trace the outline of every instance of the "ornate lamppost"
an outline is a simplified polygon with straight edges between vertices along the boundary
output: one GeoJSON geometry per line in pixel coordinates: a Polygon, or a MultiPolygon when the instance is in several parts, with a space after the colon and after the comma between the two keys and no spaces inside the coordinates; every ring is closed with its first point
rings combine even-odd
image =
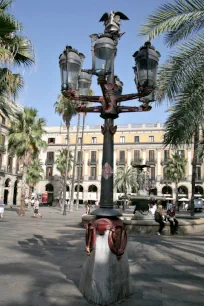
{"type": "Polygon", "coordinates": [[[101,186],[100,207],[91,213],[97,218],[87,225],[86,238],[86,251],[89,256],[84,264],[80,284],[80,290],[89,301],[96,304],[107,305],[117,301],[131,294],[131,288],[127,255],[124,251],[127,243],[127,236],[122,221],[117,217],[121,215],[120,211],[113,208],[113,161],[114,143],[113,139],[117,128],[114,124],[114,119],[118,118],[120,113],[131,112],[142,112],[151,110],[149,102],[154,100],[152,93],[155,89],[157,68],[160,55],[153,47],[150,42],[146,42],[133,56],[135,59],[135,67],[133,67],[135,74],[135,82],[137,87],[138,93],[122,95],[122,88],[123,84],[118,77],[114,75],[114,60],[116,56],[118,41],[124,33],[120,33],[120,20],[128,20],[127,16],[120,12],[111,12],[110,14],[105,13],[100,20],[104,22],[105,30],[103,34],[95,34],[91,35],[92,49],[92,69],[81,72],[81,68],[84,57],[85,56],[68,45],[59,58],[61,72],[62,92],[65,97],[72,97],[73,101],[77,101],[76,108],[77,112],[94,112],[99,113],[104,120],[104,124],[101,128],[104,137],[102,167],[101,186]],[[85,71],[89,76],[96,75],[102,91],[102,96],[88,96],[91,77],[87,78],[86,86],[87,92],[80,90],[78,94],[78,89],[80,74],[83,80],[85,71]],[[139,98],[142,104],[134,107],[126,106],[121,106],[119,103],[139,98]],[[88,101],[99,104],[98,106],[88,107],[84,104],[88,101]]]}

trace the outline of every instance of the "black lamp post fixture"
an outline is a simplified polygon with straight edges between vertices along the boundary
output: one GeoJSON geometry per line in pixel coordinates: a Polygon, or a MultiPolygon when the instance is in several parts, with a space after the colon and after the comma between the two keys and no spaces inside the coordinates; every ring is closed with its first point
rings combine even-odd
{"type": "MultiPolygon", "coordinates": [[[[113,208],[113,161],[114,143],[113,139],[117,128],[114,124],[114,119],[118,118],[120,113],[131,112],[143,112],[152,110],[149,102],[154,101],[153,92],[156,86],[156,77],[158,64],[160,55],[151,44],[148,40],[138,51],[134,53],[135,63],[134,69],[136,86],[138,91],[137,93],[122,95],[122,88],[123,84],[120,80],[114,73],[114,62],[117,52],[118,41],[124,33],[120,33],[120,20],[129,20],[122,12],[111,12],[110,14],[105,13],[99,21],[104,21],[105,29],[104,34],[94,34],[90,36],[92,45],[92,69],[88,70],[81,70],[82,64],[85,56],[68,45],[59,58],[59,62],[61,71],[62,93],[65,97],[71,97],[73,101],[77,101],[76,106],[77,112],[91,112],[99,113],[104,120],[104,124],[101,128],[104,137],[103,150],[101,185],[100,207],[90,213],[96,216],[98,221],[105,217],[103,220],[117,220],[117,216],[122,215],[119,211],[113,208]],[[88,96],[88,91],[90,87],[92,75],[96,75],[102,91],[102,96],[88,96]],[[143,103],[138,106],[121,106],[121,102],[137,99],[143,103]],[[89,107],[85,106],[87,101],[100,104],[97,106],[89,107]]],[[[88,237],[87,253],[89,254],[94,247],[94,243],[93,235],[88,237]]],[[[112,247],[111,251],[117,255],[118,260],[123,253],[119,247],[115,248],[115,252],[112,247]]],[[[111,226],[104,221],[102,226],[104,231],[111,226]]],[[[88,233],[98,226],[88,226],[88,233]]],[[[118,222],[116,226],[120,226],[118,222]]]]}
{"type": "Polygon", "coordinates": [[[91,35],[92,47],[92,70],[81,70],[83,61],[86,56],[69,46],[67,46],[59,58],[61,74],[62,92],[65,97],[69,97],[78,102],[75,109],[79,112],[98,112],[105,121],[102,127],[102,132],[104,136],[102,169],[101,188],[100,208],[93,211],[92,214],[102,217],[120,216],[120,211],[113,209],[113,137],[117,128],[114,124],[114,119],[118,118],[119,113],[130,112],[140,112],[152,110],[149,102],[154,101],[153,92],[156,85],[156,80],[157,68],[160,55],[148,41],[137,51],[132,55],[135,59],[135,66],[133,67],[135,74],[135,82],[137,87],[138,93],[121,95],[123,83],[114,74],[114,60],[116,56],[118,41],[122,35],[120,32],[120,19],[129,19],[123,14],[118,12],[109,14],[104,14],[100,21],[105,21],[105,29],[104,34],[95,34],[91,35]],[[90,87],[92,74],[98,76],[98,83],[101,87],[103,96],[87,96],[90,87]],[[129,100],[138,99],[143,103],[139,106],[132,107],[128,106],[120,106],[120,102],[128,101],[129,100]],[[82,102],[100,103],[100,106],[88,107],[82,102]]]}

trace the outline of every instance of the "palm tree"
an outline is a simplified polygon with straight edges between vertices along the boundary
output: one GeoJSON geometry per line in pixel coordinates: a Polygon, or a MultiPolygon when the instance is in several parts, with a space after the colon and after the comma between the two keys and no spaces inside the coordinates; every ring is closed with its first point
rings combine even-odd
{"type": "Polygon", "coordinates": [[[169,179],[175,183],[176,193],[176,205],[178,205],[178,184],[185,176],[185,169],[187,161],[186,160],[184,157],[176,153],[175,152],[172,156],[172,158],[168,160],[166,165],[165,166],[166,171],[168,179],[169,179]]]}
{"type": "Polygon", "coordinates": [[[67,209],[66,200],[66,192],[67,176],[68,172],[69,156],[69,147],[70,143],[69,143],[70,123],[72,118],[76,113],[76,112],[71,100],[67,98],[65,98],[61,93],[58,97],[58,99],[55,103],[54,106],[55,108],[55,112],[62,116],[62,118],[66,126],[67,130],[67,146],[66,148],[67,152],[67,156],[65,170],[64,182],[63,195],[63,205],[64,203],[63,215],[66,215],[66,207],[67,209]]]}
{"type": "Polygon", "coordinates": [[[168,60],[160,69],[158,77],[158,98],[161,100],[165,98],[169,99],[171,102],[175,100],[175,104],[171,111],[173,111],[166,123],[166,133],[164,143],[174,146],[184,144],[189,144],[194,137],[194,154],[192,166],[192,187],[191,210],[191,215],[194,215],[194,194],[195,188],[196,166],[199,137],[199,128],[203,123],[204,93],[203,89],[204,71],[204,31],[203,33],[204,21],[203,17],[204,11],[204,2],[201,0],[178,0],[170,4],[164,4],[153,15],[149,16],[147,22],[141,29],[141,35],[149,35],[150,39],[165,33],[165,42],[170,47],[181,42],[176,53],[168,59],[168,60]]]}
{"type": "MultiPolygon", "coordinates": [[[[78,211],[79,203],[79,192],[81,176],[82,161],[83,147],[84,133],[85,123],[86,115],[88,114],[84,113],[83,114],[82,130],[81,137],[80,150],[81,154],[80,152],[79,167],[78,177],[77,188],[77,195],[76,204],[76,208],[78,211]]],[[[94,94],[93,90],[90,87],[89,92],[89,96],[93,96],[94,94]]],[[[90,102],[85,103],[88,104],[90,104],[90,102]]]]}
{"type": "MultiPolygon", "coordinates": [[[[64,188],[65,173],[66,167],[67,155],[68,151],[65,149],[63,149],[59,151],[59,155],[57,157],[56,161],[55,161],[57,169],[60,173],[63,179],[62,189],[60,193],[61,194],[63,194],[64,188]]],[[[68,165],[68,170],[67,177],[72,168],[73,158],[71,152],[69,152],[68,165]]],[[[60,198],[61,200],[61,197],[60,198]]]]}
{"type": "Polygon", "coordinates": [[[10,121],[10,126],[8,132],[8,150],[11,155],[16,155],[22,161],[23,165],[22,189],[21,196],[20,216],[25,216],[25,198],[26,176],[28,167],[31,165],[33,159],[38,155],[41,148],[45,148],[47,146],[46,142],[42,140],[42,136],[45,132],[44,128],[46,123],[44,119],[37,117],[37,110],[32,108],[25,107],[23,111],[16,112],[16,120],[10,121]]]}
{"type": "Polygon", "coordinates": [[[118,168],[117,168],[115,180],[114,185],[115,188],[119,190],[119,192],[120,192],[124,193],[125,197],[126,199],[127,197],[127,191],[129,187],[134,187],[137,191],[138,187],[137,176],[137,171],[135,168],[129,167],[123,167],[125,168],[120,167],[118,168]]]}
{"type": "Polygon", "coordinates": [[[14,16],[8,13],[8,7],[12,4],[12,0],[0,0],[0,61],[1,65],[0,72],[0,109],[4,111],[6,102],[11,96],[16,96],[21,88],[23,87],[24,83],[22,76],[19,74],[13,74],[11,70],[7,67],[18,66],[23,66],[27,67],[31,65],[35,62],[35,56],[33,47],[31,41],[25,37],[21,35],[23,28],[22,24],[17,21],[14,16]]]}
{"type": "Polygon", "coordinates": [[[32,163],[28,166],[26,176],[26,183],[28,184],[29,188],[30,198],[33,191],[33,189],[35,186],[42,178],[43,169],[41,160],[37,157],[33,159],[32,163]]]}
{"type": "MultiPolygon", "coordinates": [[[[74,157],[73,163],[72,176],[71,190],[70,203],[70,212],[73,212],[74,200],[74,191],[75,175],[76,167],[77,151],[78,143],[78,139],[80,124],[80,113],[78,113],[77,128],[75,144],[74,157]]],[[[81,168],[79,168],[78,177],[78,181],[80,181],[81,177],[81,168]]],[[[77,189],[79,189],[78,187],[77,189]]]]}

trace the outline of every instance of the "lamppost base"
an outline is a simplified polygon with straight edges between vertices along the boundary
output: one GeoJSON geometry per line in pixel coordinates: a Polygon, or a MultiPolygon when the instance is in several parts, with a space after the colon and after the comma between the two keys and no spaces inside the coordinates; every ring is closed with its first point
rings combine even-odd
{"type": "Polygon", "coordinates": [[[115,209],[107,208],[98,208],[91,212],[91,215],[94,215],[98,217],[115,217],[122,216],[121,212],[115,209]]]}
{"type": "Polygon", "coordinates": [[[82,271],[80,282],[79,289],[86,299],[91,303],[95,305],[109,305],[118,302],[123,299],[129,297],[132,293],[131,279],[129,269],[128,257],[126,251],[122,256],[120,260],[117,259],[116,255],[111,252],[109,245],[109,230],[107,230],[104,235],[97,234],[96,239],[96,243],[95,248],[87,258],[83,266],[82,271]]]}

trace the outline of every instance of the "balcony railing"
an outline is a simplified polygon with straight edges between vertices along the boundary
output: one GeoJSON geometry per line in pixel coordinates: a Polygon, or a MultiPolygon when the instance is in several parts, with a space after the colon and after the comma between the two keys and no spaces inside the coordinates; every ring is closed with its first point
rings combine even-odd
{"type": "MultiPolygon", "coordinates": [[[[80,163],[80,161],[78,159],[76,162],[76,165],[79,165],[80,163]]],[[[81,162],[81,165],[85,164],[84,163],[83,159],[81,162]]]]}
{"type": "Polygon", "coordinates": [[[121,165],[125,165],[127,162],[127,160],[117,160],[116,163],[117,166],[121,165]]]}
{"type": "Polygon", "coordinates": [[[166,178],[162,178],[160,181],[161,184],[170,184],[173,182],[171,180],[166,178]]]}
{"type": "Polygon", "coordinates": [[[131,165],[137,164],[141,164],[143,160],[142,158],[137,158],[132,160],[131,161],[131,165]]]}
{"type": "Polygon", "coordinates": [[[156,158],[150,158],[146,161],[147,165],[157,164],[156,163],[156,158]]]}
{"type": "Polygon", "coordinates": [[[6,150],[5,144],[0,144],[0,150],[1,152],[5,152],[6,150]]]}
{"type": "Polygon", "coordinates": [[[94,159],[89,159],[88,161],[88,165],[96,165],[98,162],[98,160],[94,159]]]}
{"type": "Polygon", "coordinates": [[[199,177],[201,178],[196,178],[195,181],[197,183],[203,183],[204,182],[204,178],[203,178],[199,177]]]}
{"type": "Polygon", "coordinates": [[[169,162],[170,158],[166,158],[166,159],[161,160],[161,165],[163,166],[167,164],[169,162]]]}
{"type": "MultiPolygon", "coordinates": [[[[203,164],[203,159],[201,158],[199,159],[197,159],[196,165],[200,165],[203,164]]],[[[191,163],[192,165],[193,163],[193,159],[191,163]]]]}
{"type": "Polygon", "coordinates": [[[90,175],[89,180],[97,180],[97,176],[95,175],[96,176],[91,176],[90,175]]]}
{"type": "Polygon", "coordinates": [[[7,173],[12,174],[13,172],[13,167],[9,166],[7,168],[7,173]]]}
{"type": "Polygon", "coordinates": [[[1,166],[0,169],[0,173],[5,173],[6,171],[6,167],[5,166],[1,166]]]}
{"type": "Polygon", "coordinates": [[[53,165],[54,164],[54,160],[48,159],[46,159],[45,162],[46,165],[53,165]]]}

